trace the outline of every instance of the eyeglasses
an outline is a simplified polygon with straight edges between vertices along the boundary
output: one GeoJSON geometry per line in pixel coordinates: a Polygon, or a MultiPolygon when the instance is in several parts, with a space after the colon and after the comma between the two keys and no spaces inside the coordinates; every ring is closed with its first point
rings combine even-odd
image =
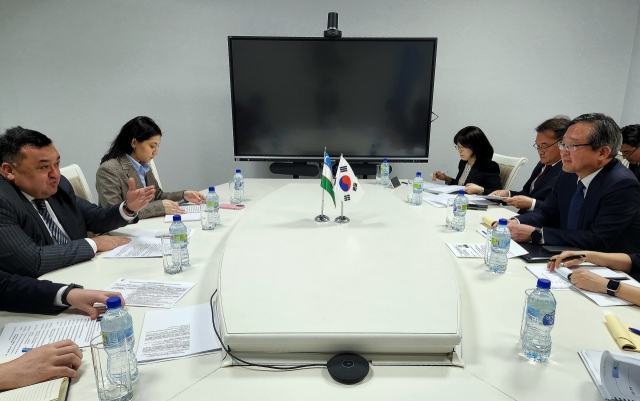
{"type": "Polygon", "coordinates": [[[562,142],[558,142],[558,146],[561,151],[565,151],[574,152],[578,149],[578,147],[586,146],[590,146],[592,145],[587,143],[585,144],[565,144],[562,142]]]}
{"type": "Polygon", "coordinates": [[[628,152],[630,151],[620,152],[622,156],[626,159],[628,159],[640,146],[640,145],[633,150],[634,151],[628,152]]]}
{"type": "Polygon", "coordinates": [[[540,146],[536,143],[533,144],[533,147],[537,150],[545,151],[552,146],[560,142],[560,140],[557,141],[549,145],[540,145],[540,146]]]}
{"type": "Polygon", "coordinates": [[[468,148],[461,145],[454,145],[454,148],[458,151],[466,149],[468,149],[468,148]]]}

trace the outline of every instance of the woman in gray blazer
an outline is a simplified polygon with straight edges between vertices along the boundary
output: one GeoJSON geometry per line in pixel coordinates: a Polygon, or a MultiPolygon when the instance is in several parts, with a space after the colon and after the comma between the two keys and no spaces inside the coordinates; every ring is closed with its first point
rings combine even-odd
{"type": "Polygon", "coordinates": [[[130,177],[135,178],[136,188],[155,186],[155,199],[137,213],[140,219],[171,214],[179,214],[183,213],[177,202],[184,199],[193,203],[200,203],[205,200],[205,196],[196,191],[163,192],[158,186],[156,178],[150,169],[149,162],[157,155],[162,136],[162,132],[150,117],[138,116],[126,123],[112,143],[109,150],[103,157],[96,174],[96,187],[99,197],[99,205],[102,207],[119,204],[125,199],[128,188],[128,181],[130,177]]]}

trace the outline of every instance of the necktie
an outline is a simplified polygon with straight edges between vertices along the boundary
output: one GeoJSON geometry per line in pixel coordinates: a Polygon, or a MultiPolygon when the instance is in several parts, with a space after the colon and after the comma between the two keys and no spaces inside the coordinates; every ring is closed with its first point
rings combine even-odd
{"type": "Polygon", "coordinates": [[[530,192],[534,190],[534,189],[538,184],[540,180],[546,173],[549,169],[547,165],[544,165],[544,166],[540,174],[534,181],[530,188],[530,192]]]}
{"type": "Polygon", "coordinates": [[[582,205],[584,200],[583,190],[585,187],[582,181],[578,181],[578,184],[575,192],[570,204],[569,211],[567,226],[567,229],[578,229],[578,222],[582,205]]]}
{"type": "Polygon", "coordinates": [[[65,244],[70,241],[68,237],[64,234],[58,225],[57,225],[48,211],[46,207],[45,200],[41,199],[34,199],[37,208],[39,213],[50,231],[54,240],[59,244],[65,244]]]}

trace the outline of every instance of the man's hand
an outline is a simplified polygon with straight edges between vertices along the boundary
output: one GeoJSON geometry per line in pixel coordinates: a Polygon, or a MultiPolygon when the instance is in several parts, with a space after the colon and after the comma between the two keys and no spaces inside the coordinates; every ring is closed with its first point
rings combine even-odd
{"type": "Polygon", "coordinates": [[[20,357],[4,364],[0,365],[0,390],[5,390],[22,387],[42,382],[57,377],[67,377],[74,378],[78,376],[77,371],[82,362],[82,354],[78,346],[72,340],[64,340],[56,343],[46,345],[30,350],[20,357]]]}
{"type": "Polygon", "coordinates": [[[98,317],[98,310],[93,307],[94,303],[99,303],[106,304],[106,300],[110,297],[120,297],[123,306],[125,304],[124,299],[120,293],[116,292],[110,292],[95,290],[89,290],[77,288],[73,288],[67,295],[67,301],[70,305],[87,313],[93,321],[98,317]]]}
{"type": "Polygon", "coordinates": [[[607,285],[609,280],[594,273],[586,270],[575,270],[571,275],[570,281],[577,287],[585,290],[590,291],[601,293],[607,293],[607,285]]]}
{"type": "Polygon", "coordinates": [[[517,242],[526,242],[531,241],[531,233],[536,229],[532,226],[523,224],[515,224],[511,226],[507,225],[511,233],[511,239],[517,242]]]}
{"type": "Polygon", "coordinates": [[[482,194],[484,190],[484,188],[478,185],[472,183],[468,183],[465,187],[465,193],[470,194],[482,194]]]}
{"type": "Polygon", "coordinates": [[[129,178],[129,188],[126,197],[127,207],[131,210],[135,212],[141,209],[145,206],[154,198],[155,192],[155,187],[151,186],[138,189],[136,189],[135,184],[134,178],[129,178]]]}
{"type": "Polygon", "coordinates": [[[525,196],[519,195],[517,196],[511,197],[504,200],[505,203],[510,206],[513,206],[519,209],[527,209],[531,208],[532,204],[533,203],[531,198],[525,196]]]}
{"type": "Polygon", "coordinates": [[[112,236],[106,235],[104,236],[97,236],[89,239],[94,241],[97,247],[97,252],[109,251],[115,248],[125,244],[130,243],[131,239],[127,237],[112,236]]]}
{"type": "Polygon", "coordinates": [[[490,195],[494,196],[507,197],[509,196],[509,191],[507,190],[495,190],[497,191],[493,191],[490,195]]]}
{"type": "Polygon", "coordinates": [[[206,201],[206,196],[196,191],[193,191],[189,190],[184,192],[183,197],[188,201],[195,204],[199,204],[206,201]]]}

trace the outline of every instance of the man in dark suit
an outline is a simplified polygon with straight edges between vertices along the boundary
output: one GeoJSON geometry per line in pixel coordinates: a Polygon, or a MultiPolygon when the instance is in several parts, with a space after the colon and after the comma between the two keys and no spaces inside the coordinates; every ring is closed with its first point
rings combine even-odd
{"type": "Polygon", "coordinates": [[[557,145],[563,137],[570,123],[569,118],[562,116],[558,116],[545,121],[536,128],[537,135],[533,147],[537,150],[540,160],[534,169],[532,175],[526,183],[521,191],[498,190],[491,193],[491,195],[506,197],[505,203],[519,209],[519,213],[523,214],[541,207],[555,184],[558,175],[562,170],[560,151],[557,145]]]}
{"type": "Polygon", "coordinates": [[[49,138],[38,132],[16,127],[6,131],[0,138],[0,257],[0,270],[32,277],[37,277],[48,272],[93,258],[97,252],[109,250],[129,242],[129,238],[104,236],[87,239],[87,232],[104,233],[137,221],[136,211],[143,207],[153,198],[154,188],[135,189],[135,183],[131,182],[126,201],[118,205],[107,208],[101,208],[75,195],[71,185],[59,172],[60,156],[49,138]]]}
{"type": "MultiPolygon", "coordinates": [[[[90,290],[86,290],[74,284],[67,285],[10,274],[0,271],[0,310],[4,311],[24,313],[50,313],[58,311],[69,306],[73,306],[88,313],[93,321],[98,317],[98,311],[93,307],[94,303],[106,303],[107,298],[115,296],[122,298],[121,293],[90,290]]],[[[76,344],[70,340],[65,340],[35,348],[21,357],[4,364],[0,364],[0,391],[21,387],[37,383],[57,377],[77,377],[77,370],[81,364],[82,354],[76,344]]]]}
{"type": "Polygon", "coordinates": [[[609,117],[598,113],[582,115],[573,120],[562,141],[558,143],[562,155],[563,171],[558,177],[556,184],[542,207],[510,221],[508,226],[515,241],[577,247],[582,249],[609,252],[640,253],[640,215],[636,200],[640,198],[640,184],[632,173],[615,158],[621,143],[621,135],[618,125],[609,117]]]}
{"type": "Polygon", "coordinates": [[[629,163],[629,168],[640,182],[640,151],[637,150],[640,148],[640,123],[635,125],[629,125],[621,129],[622,135],[622,145],[620,149],[621,154],[629,163]]]}

